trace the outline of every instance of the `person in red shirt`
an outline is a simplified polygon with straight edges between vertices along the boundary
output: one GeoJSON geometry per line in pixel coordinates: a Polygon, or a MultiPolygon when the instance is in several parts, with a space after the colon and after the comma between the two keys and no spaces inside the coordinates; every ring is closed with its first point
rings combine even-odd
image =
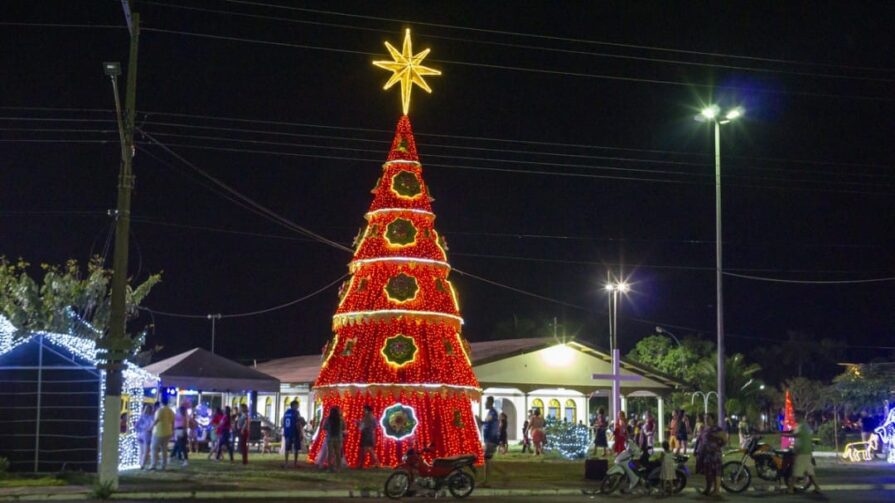
{"type": "Polygon", "coordinates": [[[210,460],[218,452],[219,442],[218,428],[223,419],[224,414],[222,409],[219,406],[215,411],[210,421],[210,427],[209,434],[210,438],[208,459],[210,460]]]}
{"type": "Polygon", "coordinates": [[[619,409],[613,432],[614,438],[613,452],[617,455],[625,451],[628,426],[628,422],[624,411],[620,410],[619,409]]]}
{"type": "Polygon", "coordinates": [[[216,428],[218,439],[218,443],[216,455],[216,459],[220,462],[223,450],[225,447],[229,453],[231,464],[234,460],[233,446],[231,436],[231,409],[228,405],[224,410],[221,419],[216,428]]]}

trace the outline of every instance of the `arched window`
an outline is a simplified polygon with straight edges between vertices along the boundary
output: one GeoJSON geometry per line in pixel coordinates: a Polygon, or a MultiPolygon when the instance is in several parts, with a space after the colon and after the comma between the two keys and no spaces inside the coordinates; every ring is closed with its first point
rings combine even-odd
{"type": "Polygon", "coordinates": [[[575,401],[571,399],[568,399],[565,404],[564,417],[569,423],[575,423],[577,420],[577,407],[575,401]]]}
{"type": "Polygon", "coordinates": [[[560,410],[561,406],[560,402],[556,399],[551,399],[548,406],[547,413],[547,417],[554,419],[559,419],[560,415],[560,410]]]}
{"type": "Polygon", "coordinates": [[[541,416],[544,417],[545,410],[544,407],[543,401],[539,399],[534,399],[531,403],[531,407],[532,411],[536,409],[540,412],[541,416]]]}
{"type": "Polygon", "coordinates": [[[266,418],[270,419],[272,418],[273,410],[273,401],[272,397],[267,397],[265,403],[265,410],[264,414],[266,418]]]}

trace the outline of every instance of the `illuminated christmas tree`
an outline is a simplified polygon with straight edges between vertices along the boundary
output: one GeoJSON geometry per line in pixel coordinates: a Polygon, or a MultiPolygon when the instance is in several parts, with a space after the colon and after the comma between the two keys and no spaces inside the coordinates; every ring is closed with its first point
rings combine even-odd
{"type": "MultiPolygon", "coordinates": [[[[785,395],[785,404],[784,411],[783,432],[793,432],[797,426],[794,415],[794,410],[791,395],[789,390],[786,390],[785,395]]],[[[794,442],[793,437],[781,436],[781,449],[787,449],[793,446],[794,442]]]]}
{"type": "MultiPolygon", "coordinates": [[[[357,422],[362,418],[364,405],[370,405],[377,420],[376,436],[377,456],[383,465],[395,466],[409,447],[434,445],[436,457],[473,453],[481,460],[482,450],[470,401],[481,393],[469,359],[469,345],[461,333],[462,322],[457,294],[448,278],[450,271],[444,239],[435,231],[430,194],[424,181],[408,113],[413,83],[431,93],[422,76],[441,73],[420,65],[428,50],[413,55],[408,29],[401,52],[385,43],[394,60],[373,63],[394,73],[384,88],[400,82],[404,115],[399,120],[390,152],[373,191],[374,197],[366,216],[367,224],[357,238],[355,253],[349,267],[351,276],[343,285],[333,324],[334,336],[324,348],[323,365],[313,388],[322,403],[324,419],[332,406],[340,406],[346,422],[345,453],[349,466],[358,466],[360,437],[357,422]]],[[[325,433],[320,429],[309,451],[312,460],[325,448],[325,433]]]]}

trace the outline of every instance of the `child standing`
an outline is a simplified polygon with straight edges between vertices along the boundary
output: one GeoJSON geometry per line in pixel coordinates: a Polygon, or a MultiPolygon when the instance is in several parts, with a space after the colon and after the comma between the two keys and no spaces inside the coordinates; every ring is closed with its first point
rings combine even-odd
{"type": "Polygon", "coordinates": [[[662,492],[667,495],[673,494],[676,477],[676,465],[675,458],[667,441],[663,441],[662,446],[663,450],[661,460],[660,479],[662,483],[662,492]]]}

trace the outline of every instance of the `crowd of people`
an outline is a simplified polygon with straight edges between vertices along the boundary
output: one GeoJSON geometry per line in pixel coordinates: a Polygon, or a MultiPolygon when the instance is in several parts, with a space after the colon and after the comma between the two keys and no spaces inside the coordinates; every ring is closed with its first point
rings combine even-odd
{"type": "MultiPolygon", "coordinates": [[[[706,480],[705,495],[718,495],[721,485],[721,473],[724,451],[729,442],[728,431],[733,429],[730,423],[725,424],[726,428],[719,426],[716,414],[710,413],[697,415],[692,427],[688,415],[681,409],[673,412],[665,434],[669,440],[663,443],[663,462],[673,454],[687,454],[691,438],[696,459],[696,473],[703,474],[706,480]]],[[[592,422],[593,438],[593,455],[606,456],[609,445],[609,433],[612,433],[612,452],[616,455],[625,452],[630,441],[645,457],[654,450],[656,423],[650,412],[646,412],[642,419],[629,420],[624,411],[619,411],[615,420],[611,423],[607,420],[604,410],[600,408],[592,422]]],[[[792,469],[786,479],[788,490],[792,493],[794,478],[807,477],[817,493],[821,491],[815,476],[812,459],[813,443],[812,432],[802,416],[795,429],[784,434],[794,438],[792,469]]],[[[737,428],[740,447],[744,447],[752,433],[747,421],[741,420],[737,428]]],[[[666,473],[673,478],[671,471],[666,473]]]]}
{"type": "MultiPolygon", "coordinates": [[[[181,404],[176,412],[169,407],[169,397],[163,396],[158,402],[144,405],[142,413],[136,424],[136,432],[140,449],[140,468],[148,470],[166,470],[170,459],[180,461],[182,467],[188,466],[189,454],[199,452],[198,427],[195,415],[191,413],[187,404],[181,404]],[[173,448],[169,449],[169,445],[173,440],[173,448]]],[[[221,462],[225,451],[229,454],[230,462],[234,462],[234,442],[244,464],[248,464],[248,450],[250,426],[251,422],[247,406],[242,404],[235,415],[229,406],[217,408],[212,416],[209,433],[209,448],[208,459],[214,458],[221,462]]]]}

